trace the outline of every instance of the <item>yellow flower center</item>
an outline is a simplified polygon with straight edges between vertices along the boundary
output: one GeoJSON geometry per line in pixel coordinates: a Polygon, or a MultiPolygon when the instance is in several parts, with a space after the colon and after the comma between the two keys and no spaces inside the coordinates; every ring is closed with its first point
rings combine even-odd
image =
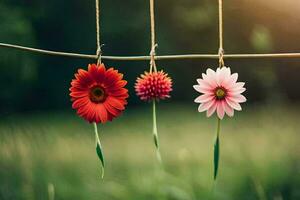
{"type": "Polygon", "coordinates": [[[95,86],[91,88],[89,93],[89,97],[91,101],[95,103],[99,103],[104,102],[107,96],[105,90],[100,86],[95,86]]]}
{"type": "Polygon", "coordinates": [[[218,100],[219,99],[224,99],[225,95],[226,97],[226,92],[224,88],[217,88],[215,92],[215,94],[218,100]]]}

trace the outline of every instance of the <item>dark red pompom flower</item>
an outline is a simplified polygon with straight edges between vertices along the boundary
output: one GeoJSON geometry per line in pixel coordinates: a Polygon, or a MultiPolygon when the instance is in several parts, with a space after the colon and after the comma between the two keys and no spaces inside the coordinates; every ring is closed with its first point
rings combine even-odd
{"type": "Polygon", "coordinates": [[[120,73],[112,68],[106,69],[103,63],[97,66],[96,64],[90,64],[88,67],[88,71],[81,69],[79,69],[71,83],[70,93],[72,104],[73,109],[77,109],[77,114],[85,119],[91,123],[93,122],[98,123],[104,123],[109,120],[110,122],[114,118],[119,116],[125,108],[125,106],[127,103],[126,99],[128,98],[128,90],[124,87],[127,83],[127,81],[123,80],[123,74],[120,73]]]}
{"type": "Polygon", "coordinates": [[[172,90],[172,81],[170,77],[168,77],[168,74],[163,72],[164,71],[158,71],[156,72],[146,72],[139,77],[136,82],[135,86],[135,90],[140,99],[146,101],[163,99],[168,98],[171,96],[169,94],[172,90]]]}

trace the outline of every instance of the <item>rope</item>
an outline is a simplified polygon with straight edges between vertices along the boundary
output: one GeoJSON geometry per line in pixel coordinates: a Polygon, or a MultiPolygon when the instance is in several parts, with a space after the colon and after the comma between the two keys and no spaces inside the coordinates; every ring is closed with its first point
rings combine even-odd
{"type": "Polygon", "coordinates": [[[219,0],[219,5],[218,3],[219,9],[219,48],[218,52],[219,58],[219,68],[222,68],[224,65],[224,57],[223,40],[223,0],[219,0]]]}
{"type": "MultiPolygon", "coordinates": [[[[59,56],[78,58],[87,59],[97,59],[98,57],[97,55],[83,54],[77,53],[63,52],[47,50],[16,45],[3,43],[0,43],[0,48],[8,48],[37,53],[46,55],[59,56]]],[[[266,58],[300,58],[300,53],[294,52],[296,53],[280,53],[258,54],[227,54],[222,57],[229,59],[250,59],[261,58],[259,59],[266,58]]],[[[219,59],[219,54],[184,54],[180,55],[169,55],[155,56],[155,60],[172,60],[195,59],[219,59]]],[[[145,61],[150,60],[150,56],[101,56],[102,59],[110,60],[129,61],[145,61]]]]}
{"type": "Polygon", "coordinates": [[[157,71],[155,60],[156,50],[157,44],[155,42],[155,22],[154,5],[154,0],[150,0],[150,12],[151,36],[151,43],[150,60],[150,72],[151,74],[154,69],[154,72],[158,72],[157,71]]]}
{"type": "MultiPolygon", "coordinates": [[[[223,25],[222,0],[219,0],[219,36],[220,46],[218,54],[195,54],[173,55],[169,55],[155,56],[155,48],[151,49],[150,56],[102,56],[100,41],[100,31],[99,18],[100,14],[99,4],[99,0],[96,0],[96,24],[97,44],[97,48],[96,55],[85,54],[65,52],[46,50],[44,49],[34,48],[18,45],[4,43],[0,43],[0,48],[11,48],[15,49],[49,55],[71,57],[78,58],[93,59],[97,59],[97,62],[101,62],[101,58],[108,60],[136,61],[152,60],[152,64],[156,65],[155,64],[155,60],[166,60],[189,59],[219,59],[219,64],[222,64],[224,67],[224,58],[238,59],[241,58],[295,58],[300,58],[300,52],[283,53],[251,54],[228,54],[224,55],[223,44],[223,25]]],[[[153,16],[153,26],[151,26],[153,29],[153,33],[155,33],[154,26],[154,7],[153,12],[151,16],[153,16]]],[[[153,34],[151,40],[155,42],[155,35],[153,34]]],[[[154,2],[150,2],[150,6],[154,6],[154,2]]],[[[151,44],[153,48],[153,43],[152,41],[151,44]]],[[[150,13],[152,9],[150,7],[150,13]]]]}
{"type": "Polygon", "coordinates": [[[95,0],[96,6],[96,46],[97,48],[96,53],[97,65],[101,64],[101,60],[102,52],[100,42],[100,4],[99,0],[95,0]]]}

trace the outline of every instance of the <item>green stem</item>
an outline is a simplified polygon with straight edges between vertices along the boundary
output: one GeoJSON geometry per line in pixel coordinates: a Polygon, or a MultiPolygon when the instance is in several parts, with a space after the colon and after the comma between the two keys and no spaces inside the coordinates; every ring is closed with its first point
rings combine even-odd
{"type": "Polygon", "coordinates": [[[52,183],[48,183],[48,199],[51,200],[55,200],[55,189],[53,184],[52,183]]]}
{"type": "Polygon", "coordinates": [[[160,155],[159,144],[157,127],[156,112],[156,103],[154,98],[153,103],[153,132],[154,142],[156,149],[156,155],[159,162],[162,163],[161,154],[160,155]]]}
{"type": "Polygon", "coordinates": [[[221,121],[218,117],[217,120],[217,137],[219,137],[220,131],[220,127],[221,121]]]}
{"type": "Polygon", "coordinates": [[[257,178],[253,176],[254,177],[251,177],[253,181],[255,187],[256,193],[257,191],[258,199],[261,200],[267,200],[266,194],[263,187],[257,178]]]}
{"type": "Polygon", "coordinates": [[[93,123],[94,127],[95,137],[96,148],[96,152],[101,162],[102,172],[101,176],[102,180],[104,176],[104,167],[105,165],[103,152],[102,147],[99,136],[98,132],[97,125],[96,123],[93,123]]]}
{"type": "Polygon", "coordinates": [[[215,143],[214,148],[214,180],[216,180],[218,173],[219,164],[220,150],[220,141],[219,141],[220,127],[221,121],[218,117],[217,122],[217,134],[215,143]]]}

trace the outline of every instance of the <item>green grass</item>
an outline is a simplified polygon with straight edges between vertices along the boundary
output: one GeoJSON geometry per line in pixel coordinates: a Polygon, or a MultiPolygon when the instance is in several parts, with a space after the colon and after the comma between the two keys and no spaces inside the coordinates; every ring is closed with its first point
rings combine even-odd
{"type": "Polygon", "coordinates": [[[104,150],[106,161],[105,178],[101,180],[100,163],[95,152],[93,127],[85,122],[74,114],[56,113],[47,114],[39,113],[28,115],[10,116],[0,121],[0,199],[48,199],[48,185],[53,183],[55,190],[55,199],[72,200],[92,200],[96,199],[107,200],[199,200],[206,199],[242,200],[255,199],[290,200],[300,199],[300,140],[298,107],[276,106],[247,106],[243,112],[236,113],[235,117],[231,119],[227,118],[221,123],[221,156],[218,180],[213,190],[213,144],[216,128],[216,118],[207,119],[204,114],[196,113],[196,107],[172,104],[168,106],[158,104],[158,125],[164,169],[161,168],[156,160],[154,146],[152,138],[151,105],[146,104],[143,108],[132,108],[125,112],[123,116],[111,123],[99,126],[100,136],[104,150]]]}

